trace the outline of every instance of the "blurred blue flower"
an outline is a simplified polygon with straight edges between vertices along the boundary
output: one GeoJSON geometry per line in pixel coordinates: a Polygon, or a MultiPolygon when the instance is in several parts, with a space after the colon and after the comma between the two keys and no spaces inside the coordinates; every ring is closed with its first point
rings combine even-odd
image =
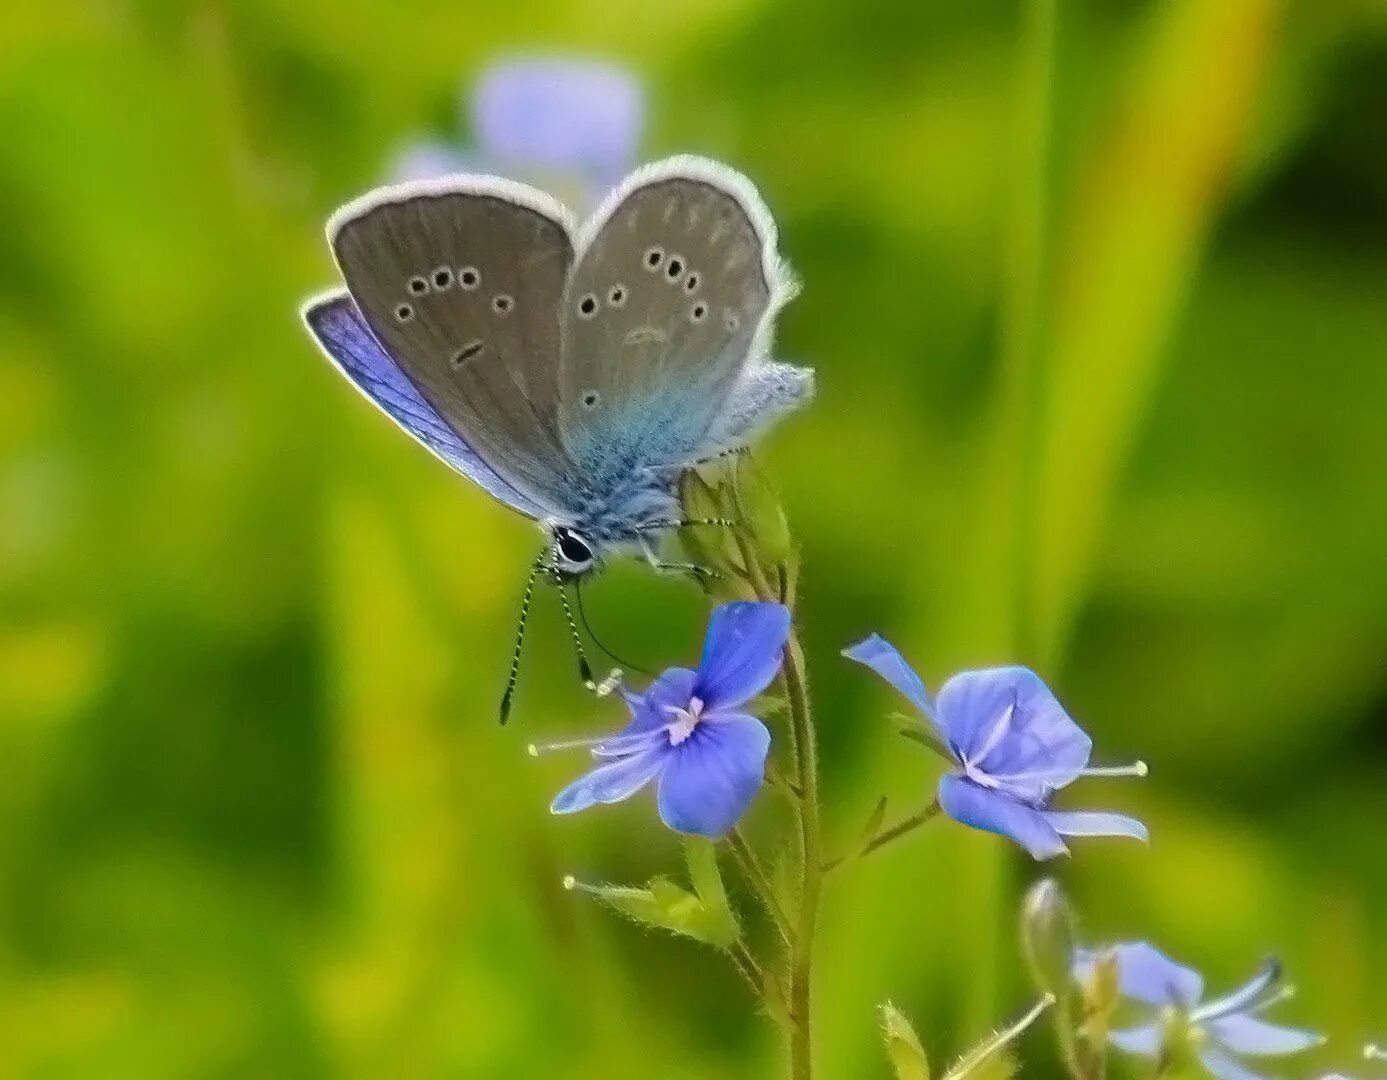
{"type": "Polygon", "coordinates": [[[1002,667],[959,673],[946,682],[936,698],[931,698],[922,681],[892,645],[875,635],[843,651],[844,655],[873,669],[929,718],[938,747],[958,766],[939,779],[939,806],[957,822],[1014,839],[1038,860],[1067,853],[1064,836],[1125,836],[1145,841],[1149,837],[1144,824],[1130,817],[1110,812],[1049,810],[1048,803],[1054,792],[1084,775],[1146,775],[1144,763],[1115,768],[1088,768],[1092,740],[1073,721],[1039,677],[1024,667],[1002,667]]]}
{"type": "Polygon", "coordinates": [[[654,781],[658,784],[658,809],[663,822],[673,830],[717,839],[726,834],[744,813],[762,785],[771,734],[762,722],[739,708],[766,688],[778,672],[791,621],[787,608],[774,603],[736,602],[722,605],[712,612],[699,669],[671,668],[656,679],[643,695],[622,691],[632,717],[626,728],[610,737],[532,747],[531,752],[589,746],[594,756],[606,760],[559,793],[550,807],[556,815],[577,812],[597,804],[624,801],[654,781]]]}
{"type": "Polygon", "coordinates": [[[1300,1052],[1324,1043],[1322,1035],[1265,1021],[1257,1015],[1292,995],[1292,988],[1280,985],[1282,971],[1274,959],[1243,986],[1219,998],[1203,1002],[1204,980],[1199,973],[1174,961],[1149,944],[1136,942],[1116,945],[1104,950],[1077,949],[1073,974],[1082,983],[1091,978],[1099,960],[1111,955],[1117,962],[1119,990],[1123,996],[1156,1010],[1140,1025],[1108,1031],[1109,1042],[1125,1052],[1153,1058],[1172,1051],[1171,1038],[1178,1038],[1218,1080],[1267,1080],[1263,1075],[1248,1067],[1240,1058],[1283,1055],[1300,1052]]]}
{"type": "Polygon", "coordinates": [[[474,143],[467,149],[434,140],[414,143],[397,156],[393,170],[396,179],[428,179],[463,171],[483,172],[530,182],[573,201],[578,209],[589,209],[634,166],[643,124],[645,103],[640,83],[628,72],[599,62],[558,58],[526,58],[496,64],[483,72],[466,102],[474,143]]]}

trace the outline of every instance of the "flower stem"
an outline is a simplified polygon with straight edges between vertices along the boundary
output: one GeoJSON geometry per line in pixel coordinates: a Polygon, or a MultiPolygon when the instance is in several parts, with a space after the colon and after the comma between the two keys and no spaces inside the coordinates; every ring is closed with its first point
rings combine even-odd
{"type": "Polygon", "coordinates": [[[830,872],[851,859],[865,856],[901,837],[907,835],[935,818],[941,812],[937,798],[911,816],[886,829],[879,832],[857,852],[851,855],[838,857],[822,864],[822,869],[825,873],[830,872]]]}
{"type": "Polygon", "coordinates": [[[822,881],[817,749],[805,675],[803,652],[793,629],[786,649],[783,671],[794,738],[796,777],[801,792],[800,805],[801,886],[798,919],[789,961],[790,1073],[792,1080],[811,1080],[813,1073],[811,1021],[812,999],[813,949],[822,881]]]}
{"type": "Polygon", "coordinates": [[[793,932],[789,919],[777,899],[772,883],[751,846],[739,828],[734,828],[728,837],[728,844],[748,885],[753,891],[773,922],[783,942],[788,946],[793,932]]]}
{"type": "MultiPolygon", "coordinates": [[[[792,623],[781,670],[789,712],[789,741],[794,773],[793,784],[796,790],[795,815],[799,830],[800,861],[799,906],[787,950],[787,1010],[789,1021],[790,1080],[813,1080],[812,1007],[813,949],[823,879],[816,737],[809,698],[803,651],[792,623]]],[[[781,589],[772,588],[749,536],[739,529],[733,533],[744,563],[747,582],[762,602],[782,602],[781,589]]],[[[777,571],[777,585],[783,584],[777,571]]]]}

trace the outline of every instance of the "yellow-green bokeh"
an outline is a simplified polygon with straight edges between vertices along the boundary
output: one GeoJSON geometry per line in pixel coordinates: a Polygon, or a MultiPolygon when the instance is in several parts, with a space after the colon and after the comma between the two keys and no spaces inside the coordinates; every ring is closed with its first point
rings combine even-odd
{"type": "MultiPolygon", "coordinates": [[[[331,208],[380,180],[394,151],[423,132],[452,132],[461,89],[493,58],[532,50],[602,56],[638,71],[650,93],[649,155],[688,150],[730,160],[762,185],[805,290],[782,319],[781,353],[819,369],[820,399],[765,447],[805,553],[801,618],[821,722],[830,843],[850,843],[881,794],[903,813],[917,804],[938,768],[883,721],[894,702],[836,652],[872,629],[893,638],[933,684],[958,667],[1021,659],[1039,667],[1110,760],[1147,759],[1146,782],[1088,782],[1067,798],[1141,814],[1154,843],[1080,842],[1060,870],[1093,937],[1148,937],[1226,986],[1278,949],[1302,990],[1286,1014],[1331,1034],[1330,1047],[1287,1071],[1356,1067],[1356,1045],[1387,1034],[1387,663],[1387,11],[1377,0],[856,0],[476,4],[238,0],[58,0],[9,6],[0,27],[0,1077],[757,1077],[778,1075],[780,1046],[717,956],[618,921],[558,887],[564,873],[628,882],[677,867],[680,853],[645,801],[558,821],[544,807],[582,760],[526,757],[529,738],[617,722],[577,687],[557,605],[540,603],[512,728],[493,719],[533,532],[391,429],[322,362],[295,315],[301,297],[333,280],[320,226],[331,208]]],[[[817,1020],[825,1078],[887,1076],[875,1005],[889,999],[912,1018],[937,1063],[1029,1003],[1015,941],[1015,899],[1038,868],[1001,840],[940,823],[835,881],[825,904],[817,1020]]],[[[693,588],[628,568],[588,589],[589,613],[605,639],[651,667],[692,658],[703,613],[693,588]]],[[[1028,1075],[1055,1075],[1043,1036],[1030,1037],[1028,1075]]]]}

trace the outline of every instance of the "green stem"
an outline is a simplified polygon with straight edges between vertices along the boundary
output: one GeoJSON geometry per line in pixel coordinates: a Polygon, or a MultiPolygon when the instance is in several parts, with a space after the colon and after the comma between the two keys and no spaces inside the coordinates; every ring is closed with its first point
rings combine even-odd
{"type": "Polygon", "coordinates": [[[784,943],[788,946],[791,940],[792,928],[789,919],[778,902],[772,883],[751,846],[739,828],[734,828],[728,837],[729,846],[741,870],[745,880],[769,915],[784,943]]]}
{"type": "MultiPolygon", "coordinates": [[[[792,624],[784,655],[781,673],[788,705],[790,746],[797,797],[794,801],[800,848],[800,879],[798,915],[789,944],[787,966],[787,1010],[789,1021],[790,1080],[813,1080],[812,1006],[813,950],[823,880],[816,735],[810,706],[803,652],[796,630],[792,624]]],[[[749,541],[738,529],[734,535],[745,564],[748,580],[759,599],[769,602],[781,602],[780,592],[772,590],[749,541]]]]}
{"type": "Polygon", "coordinates": [[[903,836],[907,835],[935,818],[941,811],[937,799],[932,801],[918,812],[888,828],[879,832],[857,852],[851,855],[838,857],[821,865],[824,873],[830,872],[849,860],[865,856],[903,836]]]}
{"type": "Polygon", "coordinates": [[[790,1040],[790,1074],[793,1080],[811,1080],[813,1075],[811,1019],[812,1005],[813,949],[822,882],[820,822],[816,736],[809,701],[802,649],[793,629],[786,650],[783,671],[790,711],[791,728],[795,736],[797,782],[801,792],[800,805],[801,886],[798,924],[794,936],[789,965],[788,1009],[791,1021],[790,1040]]]}

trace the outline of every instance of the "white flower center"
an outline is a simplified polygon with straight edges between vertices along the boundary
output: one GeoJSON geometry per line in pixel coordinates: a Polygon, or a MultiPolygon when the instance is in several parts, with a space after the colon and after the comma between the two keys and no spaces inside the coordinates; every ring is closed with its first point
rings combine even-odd
{"type": "Polygon", "coordinates": [[[679,746],[690,737],[701,719],[704,702],[696,697],[692,697],[685,709],[667,707],[674,720],[668,730],[670,746],[679,746]]]}

